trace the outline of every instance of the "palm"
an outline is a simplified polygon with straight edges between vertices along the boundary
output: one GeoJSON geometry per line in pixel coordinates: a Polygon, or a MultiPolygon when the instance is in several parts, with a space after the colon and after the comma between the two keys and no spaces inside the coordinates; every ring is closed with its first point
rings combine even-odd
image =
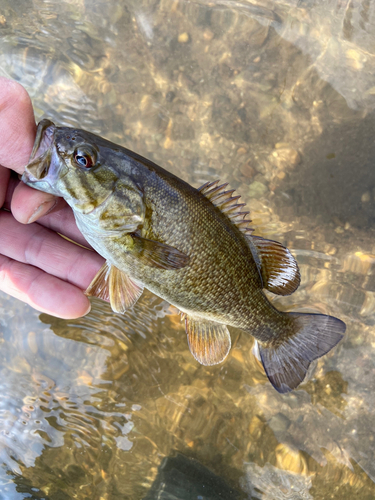
{"type": "Polygon", "coordinates": [[[60,199],[53,208],[53,212],[43,216],[57,201],[50,195],[36,191],[10,177],[10,169],[22,173],[31,151],[36,129],[31,102],[25,90],[19,85],[4,78],[0,78],[0,166],[0,196],[0,206],[10,208],[12,213],[0,209],[0,289],[42,311],[59,317],[68,318],[80,317],[89,311],[89,301],[83,292],[89,284],[103,263],[103,259],[96,253],[73,244],[59,236],[58,232],[81,244],[88,245],[76,227],[71,209],[60,199]],[[29,220],[39,220],[25,225],[29,220]]]}

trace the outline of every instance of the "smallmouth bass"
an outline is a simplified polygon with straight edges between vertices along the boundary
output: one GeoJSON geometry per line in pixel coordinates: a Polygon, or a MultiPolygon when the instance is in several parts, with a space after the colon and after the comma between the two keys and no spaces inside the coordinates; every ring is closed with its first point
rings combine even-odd
{"type": "Polygon", "coordinates": [[[266,374],[277,391],[284,393],[296,388],[303,380],[311,362],[325,354],[341,340],[346,327],[342,321],[331,316],[319,314],[285,313],[277,310],[266,298],[263,289],[282,295],[293,293],[300,284],[298,265],[289,251],[279,243],[254,236],[248,228],[247,214],[234,192],[218,182],[208,183],[197,189],[148,160],[124,148],[83,130],[56,126],[48,119],[39,123],[31,159],[22,177],[23,182],[32,187],[64,198],[73,210],[78,228],[89,243],[106,261],[85,293],[109,301],[115,312],[124,313],[135,304],[145,287],[177,307],[184,316],[189,348],[196,360],[205,365],[214,365],[224,360],[230,351],[231,339],[227,326],[236,326],[255,337],[266,374]]]}

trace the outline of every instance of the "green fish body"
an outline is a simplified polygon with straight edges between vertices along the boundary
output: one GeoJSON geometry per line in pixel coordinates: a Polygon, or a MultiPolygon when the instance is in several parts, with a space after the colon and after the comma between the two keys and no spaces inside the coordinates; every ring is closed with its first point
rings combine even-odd
{"type": "Polygon", "coordinates": [[[223,361],[229,352],[231,343],[227,326],[237,327],[254,336],[258,343],[260,357],[270,381],[279,392],[287,392],[298,386],[304,378],[310,362],[326,353],[340,341],[346,325],[336,318],[324,315],[284,313],[275,309],[263,293],[263,288],[282,295],[288,295],[298,287],[300,280],[298,266],[290,252],[279,243],[253,236],[248,228],[247,214],[232,191],[215,181],[197,189],[153,163],[128,150],[85,131],[58,127],[44,119],[39,125],[31,160],[22,178],[25,183],[37,189],[63,197],[73,210],[78,227],[89,243],[107,261],[85,293],[109,300],[114,311],[123,313],[135,304],[145,287],[177,307],[184,315],[189,348],[196,359],[203,364],[212,365],[223,361]]]}

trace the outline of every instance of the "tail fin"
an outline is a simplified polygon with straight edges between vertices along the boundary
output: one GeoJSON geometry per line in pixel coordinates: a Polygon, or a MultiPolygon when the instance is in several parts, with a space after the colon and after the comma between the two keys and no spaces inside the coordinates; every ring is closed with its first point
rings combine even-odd
{"type": "Polygon", "coordinates": [[[276,390],[281,393],[287,393],[294,389],[303,381],[310,363],[330,351],[342,338],[346,328],[345,323],[334,317],[325,315],[317,314],[287,313],[297,322],[299,329],[295,335],[289,337],[283,342],[276,346],[259,345],[259,352],[266,373],[270,381],[276,390]]]}

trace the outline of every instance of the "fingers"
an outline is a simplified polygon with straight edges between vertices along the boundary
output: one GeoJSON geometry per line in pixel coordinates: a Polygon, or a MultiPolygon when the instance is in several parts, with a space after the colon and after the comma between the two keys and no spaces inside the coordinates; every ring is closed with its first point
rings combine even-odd
{"type": "Polygon", "coordinates": [[[86,289],[105,260],[94,252],[82,248],[64,239],[55,233],[37,224],[23,225],[17,222],[10,213],[2,211],[0,215],[0,254],[24,264],[28,264],[69,283],[82,290],[86,289]]]}
{"type": "MultiPolygon", "coordinates": [[[[24,172],[24,167],[28,162],[34,142],[36,133],[36,127],[31,100],[26,90],[16,82],[0,76],[0,164],[19,173],[24,172]]],[[[19,184],[16,189],[17,195],[14,209],[17,220],[24,223],[33,222],[54,208],[58,209],[61,202],[51,195],[36,191],[19,184]]],[[[0,206],[5,195],[4,191],[8,183],[9,175],[2,167],[0,174],[0,206]]]]}
{"type": "Polygon", "coordinates": [[[76,318],[87,314],[90,309],[89,301],[82,291],[88,286],[104,261],[99,255],[94,252],[79,247],[65,240],[53,232],[37,224],[23,225],[17,222],[10,213],[0,211],[0,289],[29,304],[38,310],[63,318],[76,318]]]}
{"type": "MultiPolygon", "coordinates": [[[[27,186],[12,178],[9,183],[6,198],[5,207],[12,210],[13,215],[17,221],[24,223],[28,222],[37,209],[44,200],[39,198],[42,193],[27,186]]],[[[80,231],[78,230],[72,210],[62,198],[56,198],[50,197],[58,202],[50,209],[47,208],[48,215],[40,215],[38,219],[38,223],[47,228],[64,235],[76,242],[87,247],[90,247],[80,231]]],[[[46,195],[48,204],[48,195],[46,195]]]]}
{"type": "Polygon", "coordinates": [[[0,166],[0,208],[4,205],[7,193],[7,186],[9,181],[10,175],[10,170],[0,166]]]}
{"type": "Polygon", "coordinates": [[[15,216],[21,222],[30,224],[26,226],[19,224],[11,214],[0,210],[0,289],[28,303],[36,309],[64,318],[76,318],[89,312],[89,302],[83,293],[103,263],[103,259],[95,253],[78,247],[38,224],[29,223],[43,216],[44,223],[82,244],[86,243],[76,226],[72,212],[63,200],[27,187],[10,176],[10,169],[22,173],[31,153],[36,133],[36,128],[31,101],[25,89],[16,82],[0,77],[0,207],[10,205],[15,216]]]}
{"type": "Polygon", "coordinates": [[[77,227],[73,213],[70,207],[66,203],[64,208],[58,211],[53,211],[47,215],[43,217],[38,220],[38,224],[57,232],[86,247],[91,248],[90,244],[86,241],[82,234],[77,227]]]}
{"type": "Polygon", "coordinates": [[[55,277],[48,274],[35,267],[18,262],[0,255],[0,289],[20,300],[27,303],[37,310],[59,317],[66,319],[73,319],[86,315],[90,310],[90,302],[80,289],[55,277]]]}
{"type": "Polygon", "coordinates": [[[61,199],[49,194],[38,191],[29,187],[20,181],[14,190],[11,202],[11,210],[16,220],[24,224],[35,222],[35,221],[53,210],[58,210],[66,206],[65,202],[61,199]]]}
{"type": "Polygon", "coordinates": [[[0,76],[0,164],[17,172],[22,173],[24,165],[27,164],[34,142],[36,131],[36,127],[31,100],[26,90],[16,82],[0,76]]]}

